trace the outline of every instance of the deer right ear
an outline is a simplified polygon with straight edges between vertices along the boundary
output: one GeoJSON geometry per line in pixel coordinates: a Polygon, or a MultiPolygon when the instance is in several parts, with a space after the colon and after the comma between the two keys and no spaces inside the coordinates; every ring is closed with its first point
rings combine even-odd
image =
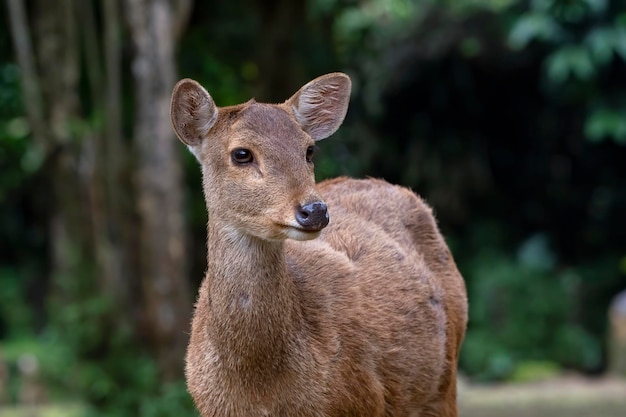
{"type": "Polygon", "coordinates": [[[171,102],[171,119],[174,130],[181,141],[192,148],[199,145],[206,136],[217,120],[218,113],[218,109],[208,92],[196,81],[189,79],[183,79],[176,84],[173,91],[171,102]]]}
{"type": "Polygon", "coordinates": [[[344,73],[332,73],[317,78],[305,85],[286,102],[292,109],[297,120],[303,129],[316,141],[326,138],[335,132],[343,121],[347,111],[350,97],[351,85],[350,78],[344,73]]]}

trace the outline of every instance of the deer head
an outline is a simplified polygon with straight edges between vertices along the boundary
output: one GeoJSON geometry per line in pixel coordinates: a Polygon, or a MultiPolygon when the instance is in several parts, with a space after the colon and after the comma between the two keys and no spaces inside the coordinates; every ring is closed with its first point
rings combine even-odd
{"type": "Polygon", "coordinates": [[[174,88],[171,106],[171,116],[174,129],[180,140],[187,145],[202,166],[205,199],[211,220],[235,228],[237,232],[268,240],[283,240],[288,238],[303,240],[314,239],[329,222],[327,207],[316,190],[312,158],[316,148],[314,143],[333,134],[341,124],[347,111],[351,85],[349,77],[341,73],[331,73],[318,78],[308,83],[282,104],[262,104],[252,100],[237,106],[217,107],[208,92],[198,83],[190,79],[181,80],[174,88]]]}

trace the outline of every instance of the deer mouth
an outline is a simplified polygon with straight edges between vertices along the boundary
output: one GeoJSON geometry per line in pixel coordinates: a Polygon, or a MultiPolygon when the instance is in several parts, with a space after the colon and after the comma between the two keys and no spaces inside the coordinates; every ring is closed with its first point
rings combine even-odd
{"type": "Polygon", "coordinates": [[[286,236],[291,239],[299,241],[311,240],[319,236],[323,228],[305,228],[299,225],[287,225],[285,224],[280,226],[286,236]]]}

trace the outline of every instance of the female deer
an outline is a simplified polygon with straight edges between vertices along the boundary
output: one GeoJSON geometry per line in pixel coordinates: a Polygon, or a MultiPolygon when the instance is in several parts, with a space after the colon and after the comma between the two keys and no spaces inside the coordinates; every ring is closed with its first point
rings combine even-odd
{"type": "Polygon", "coordinates": [[[315,141],[324,139],[336,131],[346,115],[351,85],[348,76],[334,72],[311,81],[283,104],[274,105],[251,102],[218,109],[206,90],[190,79],[180,81],[174,89],[171,111],[174,130],[201,163],[204,193],[208,212],[208,265],[196,305],[186,363],[187,384],[202,417],[310,416],[323,417],[379,417],[456,416],[456,371],[459,349],[467,323],[467,304],[464,284],[433,217],[429,207],[411,191],[379,180],[336,179],[315,185],[312,159],[315,141]]]}

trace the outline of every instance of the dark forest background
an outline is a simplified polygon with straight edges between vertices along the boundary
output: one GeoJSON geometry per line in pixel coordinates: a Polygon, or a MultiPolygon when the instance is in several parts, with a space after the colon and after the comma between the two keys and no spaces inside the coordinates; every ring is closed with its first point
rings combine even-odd
{"type": "Polygon", "coordinates": [[[607,309],[612,298],[626,287],[626,1],[618,0],[239,0],[5,0],[0,10],[0,150],[0,356],[10,375],[5,401],[15,402],[20,389],[19,362],[26,354],[35,359],[51,400],[78,399],[89,404],[91,413],[112,416],[194,415],[181,377],[191,308],[205,265],[205,212],[197,164],[175,137],[169,123],[169,96],[176,80],[188,76],[201,82],[219,105],[232,105],[254,97],[259,101],[281,102],[312,78],[332,70],[349,73],[354,84],[351,105],[344,125],[332,138],[321,142],[316,162],[317,179],[341,175],[381,177],[413,188],[432,205],[468,286],[471,318],[460,364],[463,374],[476,381],[520,380],[533,373],[567,369],[589,374],[605,373],[607,363],[607,309]]]}

